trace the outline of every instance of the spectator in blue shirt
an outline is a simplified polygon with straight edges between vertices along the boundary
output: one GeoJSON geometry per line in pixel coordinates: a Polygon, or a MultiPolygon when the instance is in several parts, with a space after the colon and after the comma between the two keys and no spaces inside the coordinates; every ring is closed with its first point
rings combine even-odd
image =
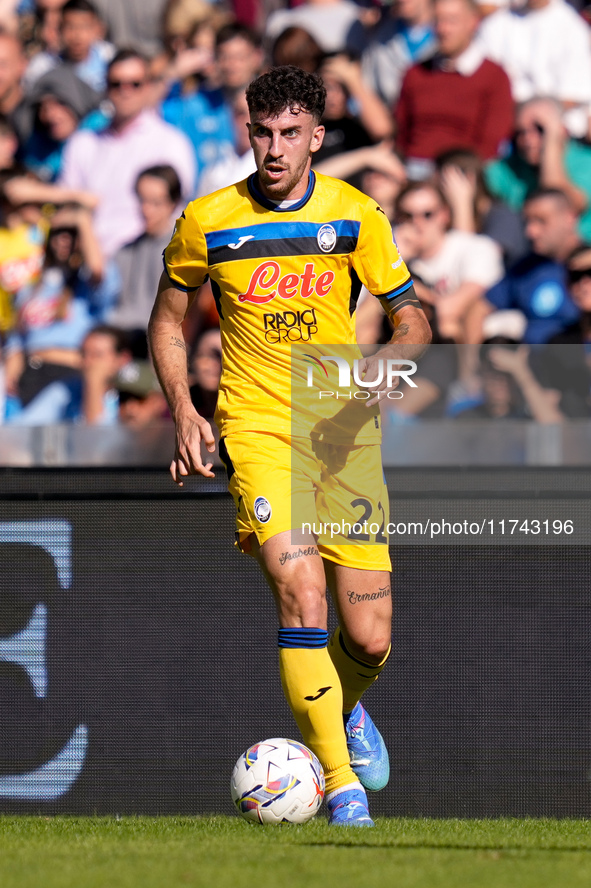
{"type": "Polygon", "coordinates": [[[18,290],[15,301],[16,325],[6,340],[5,356],[11,363],[11,369],[21,403],[24,407],[46,386],[58,379],[72,379],[79,376],[81,363],[80,346],[87,332],[103,320],[105,312],[115,303],[119,280],[104,263],[93,229],[89,212],[80,208],[59,210],[54,216],[48,238],[44,264],[38,281],[18,290]]]}
{"type": "Polygon", "coordinates": [[[577,215],[564,192],[556,189],[543,189],[531,194],[524,206],[525,233],[531,245],[531,252],[511,269],[502,280],[487,292],[486,299],[492,310],[520,309],[528,320],[523,340],[528,343],[545,343],[579,318],[579,311],[569,294],[566,264],[568,257],[581,244],[577,229],[577,215]]]}
{"type": "Polygon", "coordinates": [[[99,108],[100,96],[85,83],[68,66],[62,66],[49,72],[38,80],[31,95],[31,102],[35,109],[33,130],[22,152],[22,162],[44,181],[56,181],[61,171],[63,150],[67,140],[78,129],[101,130],[109,120],[99,108]]]}
{"type": "Polygon", "coordinates": [[[61,50],[58,54],[47,49],[33,57],[28,67],[25,77],[26,84],[29,89],[39,77],[58,66],[66,64],[72,67],[76,75],[94,90],[101,93],[105,91],[107,68],[115,53],[115,47],[104,39],[105,27],[94,4],[88,0],[68,0],[61,8],[60,36],[61,50]]]}
{"type": "Polygon", "coordinates": [[[91,330],[82,341],[80,374],[68,379],[56,380],[41,390],[26,407],[15,413],[7,420],[10,424],[37,426],[55,423],[73,422],[91,425],[113,425],[119,422],[119,394],[114,384],[114,378],[125,365],[131,362],[132,357],[126,335],[123,331],[113,326],[99,325],[91,330]]]}
{"type": "Polygon", "coordinates": [[[181,129],[193,144],[197,162],[198,176],[208,166],[222,159],[227,153],[228,148],[235,145],[231,105],[233,98],[250,83],[259,72],[263,59],[260,42],[254,33],[244,26],[230,23],[219,30],[216,40],[216,69],[219,85],[203,84],[197,91],[187,95],[180,94],[174,88],[162,105],[162,115],[167,122],[181,129]]]}

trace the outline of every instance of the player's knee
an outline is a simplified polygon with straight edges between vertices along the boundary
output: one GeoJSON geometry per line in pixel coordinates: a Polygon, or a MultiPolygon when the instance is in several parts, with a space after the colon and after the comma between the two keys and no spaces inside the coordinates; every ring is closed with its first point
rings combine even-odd
{"type": "Polygon", "coordinates": [[[278,589],[278,604],[282,625],[290,626],[321,627],[325,625],[327,608],[326,603],[326,591],[313,584],[295,586],[288,585],[278,589]]]}
{"type": "Polygon", "coordinates": [[[355,639],[350,639],[349,646],[352,654],[367,663],[377,665],[383,663],[390,649],[391,639],[390,631],[386,632],[376,632],[366,637],[362,636],[355,639]]]}

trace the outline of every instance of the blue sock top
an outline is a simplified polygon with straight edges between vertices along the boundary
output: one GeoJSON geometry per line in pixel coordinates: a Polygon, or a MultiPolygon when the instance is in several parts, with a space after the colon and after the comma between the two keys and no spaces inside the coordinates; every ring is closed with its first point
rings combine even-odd
{"type": "Polygon", "coordinates": [[[278,631],[278,646],[281,648],[307,648],[314,649],[327,647],[328,641],[328,632],[322,629],[305,627],[307,628],[280,628],[278,631]]]}

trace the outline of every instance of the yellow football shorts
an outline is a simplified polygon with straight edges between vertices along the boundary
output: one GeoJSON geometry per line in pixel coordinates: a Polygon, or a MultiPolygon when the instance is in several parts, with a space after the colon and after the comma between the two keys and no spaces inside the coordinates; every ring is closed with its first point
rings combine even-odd
{"type": "Polygon", "coordinates": [[[342,565],[353,568],[390,571],[391,567],[386,529],[389,519],[389,500],[381,462],[380,444],[354,446],[328,443],[267,432],[241,432],[221,438],[219,452],[228,474],[229,488],[236,506],[236,543],[244,553],[251,550],[251,535],[255,534],[260,545],[278,533],[291,530],[294,546],[310,540],[310,534],[315,535],[321,556],[342,565]]]}

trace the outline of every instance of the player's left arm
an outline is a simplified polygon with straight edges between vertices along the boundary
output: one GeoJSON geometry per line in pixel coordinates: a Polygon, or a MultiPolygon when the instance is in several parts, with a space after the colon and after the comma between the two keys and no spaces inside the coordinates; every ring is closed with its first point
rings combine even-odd
{"type": "MultiPolygon", "coordinates": [[[[356,251],[353,256],[353,265],[367,289],[379,299],[394,328],[394,332],[390,342],[361,364],[361,371],[372,380],[379,377],[379,360],[414,361],[424,352],[431,340],[431,329],[415,291],[409,271],[399,253],[388,220],[379,206],[372,201],[367,206],[362,219],[356,251]]],[[[393,388],[388,383],[388,374],[384,373],[382,382],[371,389],[376,392],[376,397],[366,402],[368,407],[379,400],[379,392],[393,388]]]]}
{"type": "Polygon", "coordinates": [[[411,359],[420,357],[431,341],[432,335],[430,325],[412,286],[405,295],[405,299],[399,304],[391,307],[386,313],[394,327],[393,335],[389,343],[379,351],[389,351],[411,359]]]}
{"type": "MultiPolygon", "coordinates": [[[[409,370],[411,365],[404,362],[415,362],[424,352],[431,341],[432,335],[430,326],[412,286],[411,286],[397,304],[390,306],[384,306],[387,314],[394,327],[394,332],[391,340],[373,355],[365,359],[360,368],[362,375],[372,379],[379,378],[379,361],[388,360],[401,361],[401,370],[409,370]]],[[[399,378],[395,376],[390,385],[385,372],[382,381],[371,390],[377,395],[366,403],[368,407],[380,400],[377,392],[391,390],[397,387],[399,378]]]]}

